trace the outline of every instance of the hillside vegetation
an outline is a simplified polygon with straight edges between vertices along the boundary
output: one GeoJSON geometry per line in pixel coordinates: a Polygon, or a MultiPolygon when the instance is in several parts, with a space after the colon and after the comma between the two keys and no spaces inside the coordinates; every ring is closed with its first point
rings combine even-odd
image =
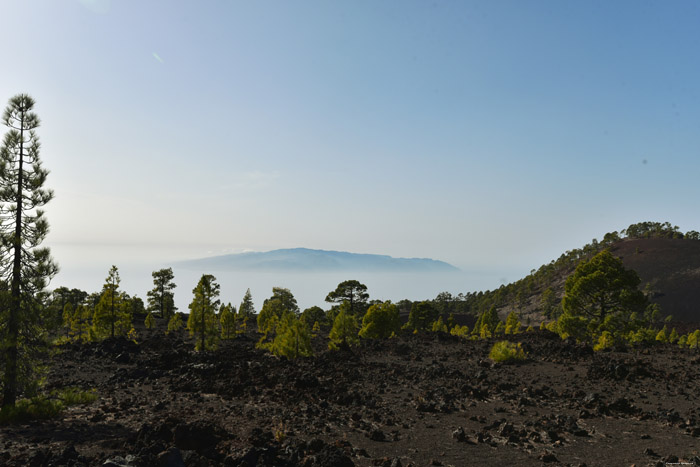
{"type": "Polygon", "coordinates": [[[676,322],[700,322],[700,268],[700,234],[696,231],[680,232],[678,227],[666,222],[642,222],[634,224],[623,230],[606,233],[601,240],[594,239],[585,246],[564,252],[560,257],[538,268],[522,279],[489,291],[452,295],[446,292],[439,294],[433,301],[442,314],[461,313],[477,316],[495,306],[502,319],[512,311],[520,314],[523,323],[536,325],[542,322],[556,318],[561,314],[561,300],[564,294],[564,285],[567,278],[581,261],[587,260],[607,248],[613,255],[622,259],[624,266],[637,272],[641,280],[640,287],[654,304],[658,305],[662,315],[671,315],[676,322]]]}

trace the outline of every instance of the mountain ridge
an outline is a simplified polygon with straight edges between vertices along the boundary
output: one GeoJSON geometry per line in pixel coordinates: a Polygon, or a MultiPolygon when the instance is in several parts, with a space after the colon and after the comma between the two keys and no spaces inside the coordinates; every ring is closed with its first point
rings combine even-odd
{"type": "Polygon", "coordinates": [[[223,255],[180,261],[173,264],[188,269],[197,269],[206,268],[211,270],[250,271],[339,271],[343,270],[352,271],[381,272],[458,272],[458,268],[446,262],[429,258],[397,258],[387,255],[345,252],[345,251],[314,249],[299,247],[293,248],[271,250],[266,252],[247,252],[223,255]]]}

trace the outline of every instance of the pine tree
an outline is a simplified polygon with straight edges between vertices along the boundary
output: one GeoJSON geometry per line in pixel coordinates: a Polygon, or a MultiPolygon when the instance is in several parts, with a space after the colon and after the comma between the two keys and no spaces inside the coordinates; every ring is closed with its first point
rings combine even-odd
{"type": "Polygon", "coordinates": [[[241,317],[245,320],[249,319],[255,315],[255,311],[251,293],[249,288],[247,290],[242,301],[239,307],[239,313],[241,317]]]}
{"type": "Polygon", "coordinates": [[[367,286],[356,280],[347,280],[337,285],[336,289],[330,292],[325,299],[326,302],[333,303],[338,303],[349,302],[349,307],[348,312],[353,315],[363,315],[369,296],[367,292],[367,286]]]}
{"type": "Polygon", "coordinates": [[[63,308],[62,318],[63,326],[70,330],[72,325],[72,322],[74,311],[73,305],[70,303],[66,303],[63,308]]]}
{"type": "Polygon", "coordinates": [[[410,311],[408,321],[404,327],[416,331],[427,330],[431,327],[433,322],[437,320],[439,314],[437,309],[428,301],[427,301],[413,303],[410,311]]]}
{"type": "Polygon", "coordinates": [[[236,316],[235,307],[234,309],[230,303],[227,305],[222,305],[220,309],[219,316],[220,325],[221,329],[221,339],[230,339],[235,337],[236,331],[236,316]]]}
{"type": "Polygon", "coordinates": [[[442,332],[447,333],[448,331],[447,325],[443,322],[442,317],[443,316],[439,316],[437,320],[433,322],[431,328],[432,332],[442,332]]]}
{"type": "Polygon", "coordinates": [[[520,333],[521,323],[518,319],[518,317],[515,312],[510,312],[506,319],[505,328],[505,334],[515,334],[520,333]]]}
{"type": "Polygon", "coordinates": [[[34,100],[26,94],[19,94],[10,99],[1,120],[9,129],[0,148],[0,278],[5,284],[6,301],[0,311],[2,324],[0,339],[4,361],[3,390],[3,407],[14,405],[24,383],[30,384],[38,367],[36,360],[38,353],[46,344],[45,320],[42,316],[43,307],[40,298],[47,283],[57,272],[58,268],[51,258],[49,249],[39,247],[48,232],[48,223],[41,208],[53,198],[53,192],[43,188],[48,172],[42,167],[39,155],[40,144],[35,130],[40,124],[38,116],[33,112],[34,100]]]}
{"type": "Polygon", "coordinates": [[[90,318],[92,314],[91,310],[85,305],[78,305],[78,306],[71,315],[70,328],[70,336],[78,342],[86,342],[90,340],[90,329],[91,327],[90,318]]]}
{"type": "Polygon", "coordinates": [[[333,325],[329,335],[329,349],[334,350],[351,345],[356,344],[359,342],[356,318],[349,311],[349,302],[345,302],[340,306],[340,310],[333,323],[333,325]]]}
{"type": "Polygon", "coordinates": [[[190,335],[196,338],[195,346],[197,350],[207,350],[216,348],[219,335],[219,323],[216,314],[216,310],[220,303],[218,298],[220,291],[220,287],[213,275],[208,274],[204,274],[193,291],[194,296],[192,301],[189,306],[190,312],[187,324],[190,335]]]}
{"type": "Polygon", "coordinates": [[[155,319],[152,313],[148,312],[144,321],[144,325],[148,330],[152,330],[155,326],[155,319]]]}
{"type": "Polygon", "coordinates": [[[174,276],[172,268],[168,268],[152,272],[154,288],[147,292],[148,306],[148,310],[160,313],[160,317],[168,321],[177,309],[174,305],[174,297],[173,290],[177,285],[173,282],[174,276]]]}
{"type": "Polygon", "coordinates": [[[278,356],[283,356],[289,359],[294,359],[303,356],[310,356],[314,354],[311,345],[311,334],[306,324],[298,316],[286,310],[276,329],[276,335],[272,343],[271,348],[272,352],[278,356]]]}
{"type": "Polygon", "coordinates": [[[94,334],[100,338],[109,337],[113,338],[118,335],[125,337],[131,328],[131,321],[132,317],[128,302],[124,300],[124,295],[119,292],[120,277],[117,267],[113,265],[109,271],[99,301],[96,305],[93,320],[94,334]]]}
{"type": "Polygon", "coordinates": [[[362,327],[358,335],[364,339],[388,338],[393,334],[400,332],[400,321],[398,307],[388,301],[384,303],[375,304],[370,306],[363,318],[362,323],[362,327]]]}
{"type": "Polygon", "coordinates": [[[180,330],[182,328],[183,324],[181,316],[179,313],[175,313],[170,319],[168,322],[167,327],[166,334],[180,330]]]}

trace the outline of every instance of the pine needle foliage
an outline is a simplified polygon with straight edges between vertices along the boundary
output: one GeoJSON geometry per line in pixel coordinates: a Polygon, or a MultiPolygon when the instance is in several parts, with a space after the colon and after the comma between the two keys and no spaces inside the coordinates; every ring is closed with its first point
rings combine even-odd
{"type": "Polygon", "coordinates": [[[144,321],[144,326],[150,331],[151,329],[152,331],[155,326],[155,319],[152,313],[148,312],[144,321]]]}
{"type": "Polygon", "coordinates": [[[286,311],[277,325],[275,338],[272,342],[270,349],[275,355],[285,357],[290,360],[302,357],[312,356],[313,352],[311,344],[311,333],[306,323],[292,312],[286,311]]]}
{"type": "Polygon", "coordinates": [[[93,326],[95,334],[98,338],[103,338],[119,336],[126,336],[132,327],[132,317],[130,308],[125,296],[119,291],[120,279],[118,268],[113,265],[109,271],[98,303],[95,308],[93,319],[93,326]]]}
{"type": "Polygon", "coordinates": [[[526,355],[520,343],[512,343],[508,341],[499,341],[494,344],[489,354],[489,358],[495,362],[500,363],[513,363],[522,361],[526,359],[526,355]]]}
{"type": "Polygon", "coordinates": [[[177,286],[173,281],[174,275],[171,267],[152,272],[154,288],[147,292],[148,306],[148,310],[159,313],[162,319],[169,320],[177,309],[174,305],[174,296],[173,289],[177,286]]]}
{"type": "Polygon", "coordinates": [[[329,336],[330,341],[329,344],[329,350],[337,350],[344,347],[346,348],[359,342],[356,318],[349,312],[349,304],[345,302],[340,306],[340,310],[333,323],[329,336]]]}
{"type": "Polygon", "coordinates": [[[166,334],[173,332],[179,331],[183,326],[183,321],[181,316],[179,313],[175,313],[168,322],[167,327],[166,334]]]}
{"type": "Polygon", "coordinates": [[[364,316],[362,322],[362,327],[359,333],[359,337],[367,339],[385,339],[399,332],[401,328],[398,308],[389,301],[371,305],[364,316]]]}
{"type": "Polygon", "coordinates": [[[91,327],[91,321],[92,311],[85,305],[78,305],[71,315],[70,318],[70,329],[69,334],[71,338],[77,342],[83,343],[91,340],[91,335],[90,331],[91,327]]]}
{"type": "Polygon", "coordinates": [[[227,305],[222,305],[220,309],[219,316],[220,325],[221,331],[221,338],[225,340],[234,338],[236,335],[236,311],[230,303],[227,305]]]}
{"type": "Polygon", "coordinates": [[[187,323],[187,327],[190,333],[190,336],[195,337],[195,349],[202,351],[215,349],[218,343],[219,335],[219,321],[216,315],[216,310],[221,302],[218,298],[220,291],[220,287],[213,275],[208,274],[204,274],[193,291],[193,299],[189,306],[190,313],[187,323]]]}
{"type": "Polygon", "coordinates": [[[49,281],[57,272],[58,268],[51,258],[49,248],[39,247],[48,232],[49,227],[42,208],[53,198],[53,192],[43,187],[49,172],[42,167],[39,155],[40,145],[38,136],[35,131],[41,122],[33,110],[35,101],[27,94],[19,94],[10,99],[2,117],[2,123],[9,128],[0,147],[0,283],[1,304],[0,311],[0,348],[3,389],[3,407],[14,406],[25,385],[32,386],[37,374],[39,355],[48,347],[47,328],[48,318],[42,298],[44,289],[49,281]]]}
{"type": "Polygon", "coordinates": [[[239,307],[238,312],[243,319],[246,320],[252,318],[256,313],[250,290],[248,288],[239,307]]]}

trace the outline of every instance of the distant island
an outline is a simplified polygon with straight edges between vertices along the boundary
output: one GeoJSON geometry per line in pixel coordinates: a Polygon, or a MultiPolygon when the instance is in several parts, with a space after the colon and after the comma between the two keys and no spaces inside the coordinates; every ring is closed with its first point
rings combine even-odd
{"type": "Polygon", "coordinates": [[[266,252],[249,252],[174,262],[174,266],[188,269],[218,271],[298,271],[311,272],[334,271],[391,272],[458,272],[458,268],[446,262],[425,258],[396,258],[384,255],[351,253],[347,252],[319,250],[303,248],[279,249],[266,252]]]}

